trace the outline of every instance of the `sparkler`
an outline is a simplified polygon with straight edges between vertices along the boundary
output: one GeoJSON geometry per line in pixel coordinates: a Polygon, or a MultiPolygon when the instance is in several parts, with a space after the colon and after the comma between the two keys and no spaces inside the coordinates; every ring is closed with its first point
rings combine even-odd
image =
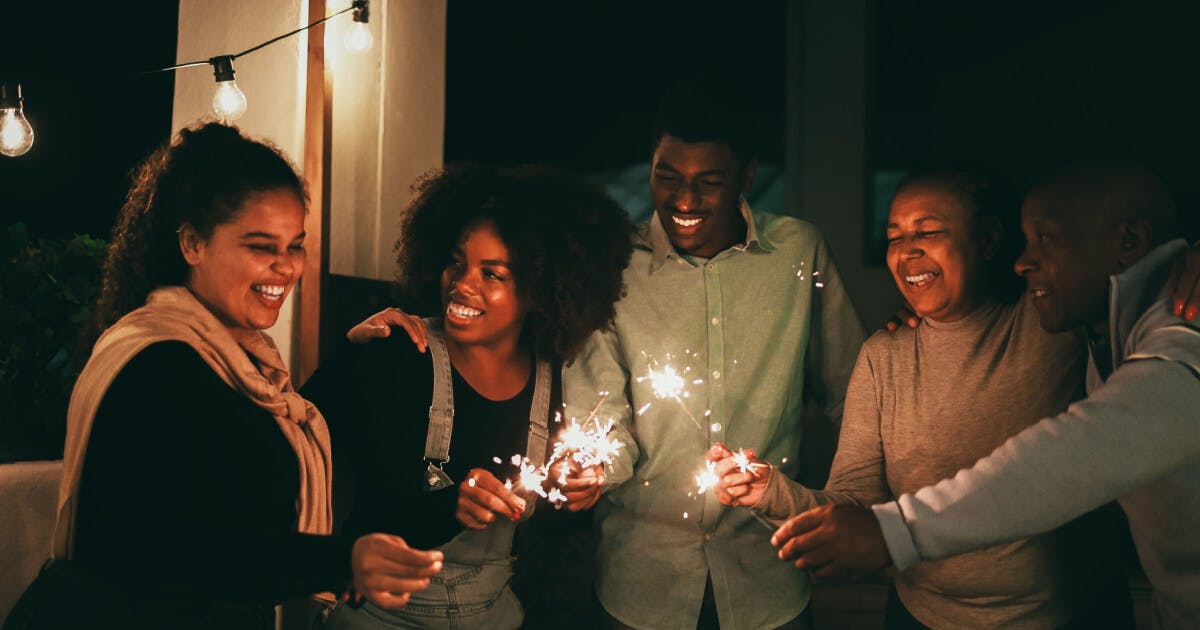
{"type": "MultiPolygon", "coordinates": [[[[558,466],[558,484],[565,485],[571,470],[571,461],[576,462],[584,469],[610,463],[623,444],[607,436],[615,425],[615,420],[610,418],[606,423],[595,417],[609,392],[600,392],[598,399],[583,422],[578,424],[573,418],[569,425],[559,432],[558,439],[553,445],[550,457],[544,464],[536,466],[520,454],[514,455],[510,458],[511,463],[519,468],[517,486],[532,492],[554,504],[558,508],[568,499],[559,488],[553,487],[547,491],[543,486],[554,468],[558,466]]],[[[510,479],[505,485],[510,489],[515,485],[510,479]]],[[[493,460],[499,463],[498,457],[493,460]]]]}
{"type": "MultiPolygon", "coordinates": [[[[649,381],[652,390],[656,398],[661,399],[671,398],[677,402],[684,413],[695,426],[702,431],[704,430],[700,424],[683,402],[682,398],[688,397],[689,393],[686,390],[686,382],[673,366],[666,364],[661,369],[649,368],[645,377],[638,377],[637,382],[649,381]]],[[[649,408],[649,402],[638,410],[639,415],[649,408]]],[[[692,384],[702,384],[702,379],[695,379],[692,384]]]]}

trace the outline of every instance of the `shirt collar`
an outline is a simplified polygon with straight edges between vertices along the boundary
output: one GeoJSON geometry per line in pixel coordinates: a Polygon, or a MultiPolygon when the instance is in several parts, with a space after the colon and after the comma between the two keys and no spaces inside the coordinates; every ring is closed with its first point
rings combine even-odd
{"type": "Polygon", "coordinates": [[[1188,242],[1182,239],[1176,239],[1158,246],[1133,265],[1119,274],[1110,276],[1110,300],[1109,311],[1110,341],[1114,348],[1120,348],[1123,339],[1128,335],[1137,319],[1160,298],[1174,260],[1188,249],[1188,242]]]}
{"type": "MultiPolygon", "coordinates": [[[[678,253],[671,243],[657,212],[654,210],[649,221],[650,243],[652,254],[651,272],[661,267],[670,256],[683,263],[691,265],[689,261],[678,253]]],[[[729,248],[744,251],[756,248],[766,252],[774,251],[774,246],[765,234],[760,234],[756,219],[760,216],[753,211],[745,198],[741,197],[739,207],[740,212],[747,226],[746,239],[744,243],[734,245],[729,248]]]]}

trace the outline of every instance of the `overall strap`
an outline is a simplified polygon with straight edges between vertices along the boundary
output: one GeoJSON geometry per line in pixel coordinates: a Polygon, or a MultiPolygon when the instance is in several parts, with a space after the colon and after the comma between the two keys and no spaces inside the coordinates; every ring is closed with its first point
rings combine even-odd
{"type": "Polygon", "coordinates": [[[443,463],[449,461],[449,451],[454,417],[451,365],[442,332],[436,319],[429,317],[426,321],[427,341],[433,363],[433,393],[429,410],[429,421],[424,453],[424,457],[431,462],[435,461],[443,463]]]}
{"type": "Polygon", "coordinates": [[[550,363],[543,360],[537,360],[535,385],[530,414],[530,425],[527,443],[526,456],[533,465],[540,465],[545,463],[548,438],[548,420],[552,382],[552,373],[550,363]]]}

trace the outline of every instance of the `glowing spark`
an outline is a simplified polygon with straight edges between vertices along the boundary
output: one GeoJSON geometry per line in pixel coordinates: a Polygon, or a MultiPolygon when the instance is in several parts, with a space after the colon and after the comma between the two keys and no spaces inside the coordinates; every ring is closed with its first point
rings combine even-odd
{"type": "Polygon", "coordinates": [[[683,514],[683,518],[686,519],[688,518],[688,512],[684,512],[683,514]]]}
{"type": "MultiPolygon", "coordinates": [[[[638,383],[648,379],[655,396],[660,399],[671,398],[677,402],[684,413],[699,430],[704,431],[700,424],[687,408],[682,399],[690,395],[685,389],[686,383],[671,365],[665,365],[660,369],[648,368],[647,376],[637,378],[638,383]]],[[[698,380],[696,384],[703,383],[698,380]]]]}
{"type": "Polygon", "coordinates": [[[493,457],[493,459],[494,463],[499,464],[503,463],[503,461],[498,457],[493,457]]]}
{"type": "Polygon", "coordinates": [[[823,288],[824,286],[825,285],[821,282],[815,282],[814,285],[817,288],[823,288]]]}
{"type": "Polygon", "coordinates": [[[750,461],[748,456],[744,450],[740,450],[734,454],[733,458],[740,472],[744,473],[748,472],[752,474],[759,468],[765,468],[764,464],[753,462],[750,461]]]}
{"type": "Polygon", "coordinates": [[[650,383],[656,397],[661,398],[678,398],[683,392],[684,382],[672,366],[668,365],[659,370],[650,367],[647,379],[651,382],[650,383]]]}
{"type": "Polygon", "coordinates": [[[705,470],[697,474],[695,478],[697,486],[697,494],[704,494],[707,490],[716,486],[719,481],[719,478],[716,473],[716,466],[715,462],[708,461],[705,470]]]}
{"type": "Polygon", "coordinates": [[[468,486],[471,487],[475,487],[476,485],[476,478],[472,477],[468,479],[468,486]]]}

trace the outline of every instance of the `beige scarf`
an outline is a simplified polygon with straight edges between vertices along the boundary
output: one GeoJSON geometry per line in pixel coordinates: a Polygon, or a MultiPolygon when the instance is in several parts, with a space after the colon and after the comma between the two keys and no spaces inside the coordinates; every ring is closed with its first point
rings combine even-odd
{"type": "MultiPolygon", "coordinates": [[[[300,490],[298,498],[299,532],[328,535],[332,526],[330,437],[321,412],[292,389],[287,370],[270,336],[258,330],[236,339],[226,327],[184,287],[166,287],[150,293],[146,305],[125,315],[99,338],[86,365],[74,387],[69,407],[63,473],[59,493],[57,518],[51,555],[55,558],[69,558],[73,551],[76,503],[86,448],[95,414],[112,380],[135,355],[153,343],[169,340],[182,341],[191,346],[224,382],[272,415],[297,455],[300,471],[300,490]]],[[[219,454],[213,453],[216,466],[219,454]]]]}

